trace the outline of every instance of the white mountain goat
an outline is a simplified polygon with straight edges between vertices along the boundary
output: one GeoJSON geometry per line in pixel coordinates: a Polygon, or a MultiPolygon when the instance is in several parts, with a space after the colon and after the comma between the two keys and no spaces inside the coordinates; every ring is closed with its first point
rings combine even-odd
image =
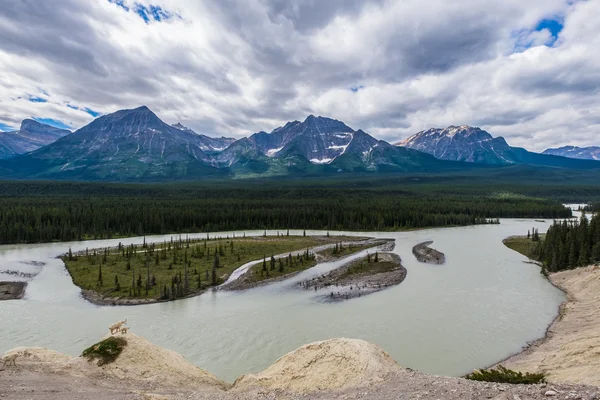
{"type": "Polygon", "coordinates": [[[122,326],[126,324],[127,323],[127,319],[120,321],[109,326],[110,333],[111,335],[115,333],[116,331],[117,333],[121,330],[122,326]]]}

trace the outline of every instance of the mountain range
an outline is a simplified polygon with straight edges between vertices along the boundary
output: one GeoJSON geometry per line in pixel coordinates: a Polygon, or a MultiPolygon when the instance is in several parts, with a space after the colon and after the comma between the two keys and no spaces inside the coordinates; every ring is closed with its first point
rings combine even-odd
{"type": "Polygon", "coordinates": [[[71,131],[56,128],[49,125],[43,124],[31,119],[27,119],[23,121],[19,130],[10,132],[0,132],[0,159],[5,159],[13,157],[36,150],[53,142],[60,138],[65,136],[71,133],[71,131]]]}
{"type": "MultiPolygon", "coordinates": [[[[529,152],[524,149],[509,146],[503,138],[494,138],[488,133],[478,128],[463,126],[423,131],[396,145],[376,139],[360,129],[355,130],[338,120],[310,115],[303,121],[289,122],[269,133],[262,131],[238,140],[225,137],[215,138],[200,134],[180,124],[170,125],[164,122],[147,107],[143,106],[135,109],[123,110],[97,118],[89,124],[72,133],[45,126],[38,129],[40,138],[52,139],[53,143],[35,148],[20,147],[21,156],[14,152],[12,158],[0,161],[0,177],[10,179],[59,179],[125,181],[158,181],[176,179],[190,179],[263,176],[318,176],[344,173],[405,172],[441,172],[519,164],[578,169],[600,169],[600,162],[591,160],[578,160],[557,156],[529,152]]],[[[35,131],[28,119],[20,130],[31,133],[35,131]]]]}
{"type": "Polygon", "coordinates": [[[447,128],[434,128],[419,132],[407,139],[396,144],[399,146],[409,148],[430,154],[439,159],[500,166],[506,165],[523,164],[550,167],[581,169],[594,169],[599,167],[596,161],[581,159],[568,158],[561,154],[552,154],[547,151],[543,154],[531,152],[525,149],[510,146],[503,137],[494,137],[489,133],[479,128],[464,125],[460,126],[451,126],[447,128]]]}
{"type": "Polygon", "coordinates": [[[579,159],[600,160],[600,147],[596,146],[586,147],[583,148],[575,146],[566,146],[558,148],[551,148],[546,150],[541,154],[554,155],[579,159]]]}

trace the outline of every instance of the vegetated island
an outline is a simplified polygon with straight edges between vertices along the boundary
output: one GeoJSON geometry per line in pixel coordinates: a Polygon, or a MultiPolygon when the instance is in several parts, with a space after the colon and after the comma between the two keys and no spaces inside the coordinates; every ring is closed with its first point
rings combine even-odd
{"type": "Polygon", "coordinates": [[[26,282],[0,282],[0,301],[7,300],[12,300],[19,299],[23,298],[27,284],[26,282]]]}
{"type": "Polygon", "coordinates": [[[221,290],[246,290],[255,287],[287,279],[322,262],[332,261],[346,257],[366,249],[375,247],[393,249],[396,240],[390,239],[361,239],[363,240],[345,241],[341,241],[337,242],[333,245],[329,245],[319,248],[315,248],[313,252],[307,250],[302,254],[291,255],[291,253],[286,256],[274,257],[257,262],[249,268],[235,280],[220,287],[221,290]]]}
{"type": "Polygon", "coordinates": [[[93,303],[100,305],[136,305],[175,300],[199,295],[209,288],[215,288],[224,283],[233,271],[244,264],[261,259],[268,264],[267,272],[255,277],[257,281],[268,279],[275,274],[286,275],[314,265],[315,261],[312,249],[333,246],[337,243],[364,243],[368,238],[336,236],[280,236],[213,238],[196,239],[182,238],[156,243],[125,246],[121,244],[113,248],[86,250],[75,254],[70,251],[61,257],[75,285],[81,288],[83,297],[93,303]],[[282,262],[276,262],[278,255],[288,256],[282,262]]]}
{"type": "Polygon", "coordinates": [[[413,247],[412,252],[419,262],[433,264],[443,264],[445,261],[445,255],[437,250],[429,247],[434,241],[427,241],[416,245],[413,247]]]}
{"type": "Polygon", "coordinates": [[[399,284],[406,278],[407,270],[402,266],[400,257],[392,253],[381,253],[377,252],[348,263],[326,274],[298,283],[304,290],[327,291],[327,294],[319,295],[318,298],[324,301],[341,301],[359,297],[374,293],[399,284]]]}

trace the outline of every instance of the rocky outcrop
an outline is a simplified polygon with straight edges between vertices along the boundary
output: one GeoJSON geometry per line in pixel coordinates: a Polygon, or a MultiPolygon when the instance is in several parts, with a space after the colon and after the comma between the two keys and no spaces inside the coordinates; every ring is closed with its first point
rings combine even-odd
{"type": "Polygon", "coordinates": [[[242,391],[254,387],[261,387],[271,389],[282,389],[302,393],[326,390],[361,387],[383,382],[392,374],[401,372],[403,369],[392,359],[390,355],[377,346],[362,340],[350,339],[332,339],[325,341],[317,342],[305,345],[285,355],[264,371],[258,374],[244,375],[236,380],[233,389],[237,391],[242,391]]]}

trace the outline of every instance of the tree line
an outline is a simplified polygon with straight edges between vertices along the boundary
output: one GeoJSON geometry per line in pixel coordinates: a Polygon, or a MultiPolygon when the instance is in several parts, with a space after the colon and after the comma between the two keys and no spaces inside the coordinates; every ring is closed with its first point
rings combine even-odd
{"type": "Polygon", "coordinates": [[[373,230],[390,230],[495,223],[497,218],[568,218],[572,213],[557,202],[524,196],[506,197],[482,194],[480,188],[472,192],[449,185],[441,191],[423,191],[402,187],[370,187],[366,184],[328,187],[256,185],[224,186],[215,185],[191,190],[175,188],[165,185],[136,187],[131,185],[103,185],[99,187],[88,184],[59,184],[65,191],[66,195],[45,183],[40,185],[38,195],[35,184],[16,184],[13,189],[3,187],[0,191],[0,244],[83,240],[159,234],[257,229],[306,229],[368,231],[373,230]]]}
{"type": "Polygon", "coordinates": [[[544,240],[538,241],[533,250],[533,258],[543,262],[546,270],[550,272],[554,272],[588,265],[592,263],[600,262],[600,215],[596,214],[589,220],[584,215],[577,221],[569,220],[559,221],[555,221],[546,234],[544,240]]]}

